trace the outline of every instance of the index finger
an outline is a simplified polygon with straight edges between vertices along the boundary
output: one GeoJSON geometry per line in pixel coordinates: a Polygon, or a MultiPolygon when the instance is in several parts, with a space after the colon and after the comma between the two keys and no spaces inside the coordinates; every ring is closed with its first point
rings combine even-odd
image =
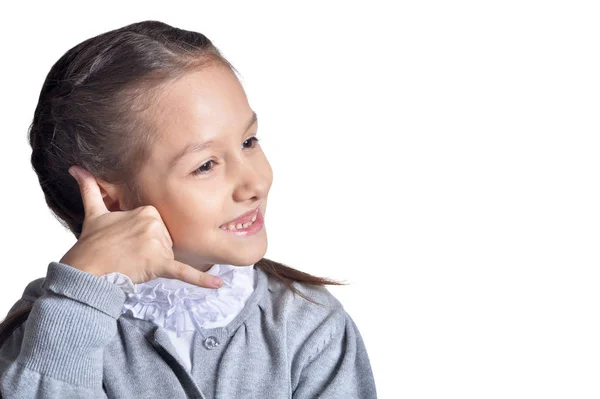
{"type": "Polygon", "coordinates": [[[164,277],[176,279],[195,285],[206,288],[220,288],[222,284],[222,280],[220,277],[211,275],[207,273],[199,271],[191,266],[173,259],[165,261],[163,272],[160,274],[164,277]]]}

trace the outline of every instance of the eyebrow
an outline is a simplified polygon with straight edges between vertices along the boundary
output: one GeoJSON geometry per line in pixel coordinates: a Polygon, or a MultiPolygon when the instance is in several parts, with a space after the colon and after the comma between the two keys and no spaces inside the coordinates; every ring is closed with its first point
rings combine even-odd
{"type": "MultiPolygon", "coordinates": [[[[180,160],[182,158],[190,153],[199,152],[211,146],[215,142],[212,140],[201,142],[192,142],[187,145],[173,157],[169,163],[169,169],[173,168],[180,160]]],[[[244,132],[250,129],[252,125],[257,122],[257,114],[253,110],[252,116],[244,132]]]]}

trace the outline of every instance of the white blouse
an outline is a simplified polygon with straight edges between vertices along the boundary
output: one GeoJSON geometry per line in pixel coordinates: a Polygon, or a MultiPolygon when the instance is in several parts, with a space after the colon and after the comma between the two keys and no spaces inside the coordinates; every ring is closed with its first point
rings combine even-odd
{"type": "Polygon", "coordinates": [[[134,284],[128,276],[118,272],[111,272],[100,277],[121,287],[127,296],[121,312],[130,312],[133,317],[151,321],[165,329],[178,353],[188,370],[191,370],[191,345],[195,332],[205,328],[224,327],[239,314],[255,287],[255,272],[254,265],[244,266],[237,266],[226,264],[215,264],[204,273],[221,277],[224,283],[219,289],[199,287],[180,280],[160,277],[140,284],[134,284]]]}

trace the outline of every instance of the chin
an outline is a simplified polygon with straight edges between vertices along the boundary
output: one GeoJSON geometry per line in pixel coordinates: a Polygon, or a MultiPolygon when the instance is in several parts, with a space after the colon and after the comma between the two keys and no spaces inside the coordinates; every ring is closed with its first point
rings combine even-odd
{"type": "Polygon", "coordinates": [[[237,255],[232,257],[227,263],[236,266],[246,266],[254,264],[264,257],[266,253],[266,247],[265,250],[257,251],[253,251],[253,253],[249,253],[237,255]]]}
{"type": "Polygon", "coordinates": [[[254,264],[264,257],[266,253],[268,244],[266,239],[263,240],[261,245],[255,245],[247,247],[241,247],[234,253],[229,254],[223,261],[217,263],[230,264],[236,266],[246,266],[254,264]]]}

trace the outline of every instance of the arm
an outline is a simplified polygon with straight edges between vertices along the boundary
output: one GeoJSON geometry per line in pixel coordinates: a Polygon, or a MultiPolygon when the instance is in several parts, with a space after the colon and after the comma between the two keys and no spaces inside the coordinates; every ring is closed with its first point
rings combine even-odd
{"type": "Polygon", "coordinates": [[[348,399],[352,398],[369,399],[377,397],[375,384],[368,355],[363,340],[355,323],[345,310],[341,309],[336,316],[329,333],[325,334],[318,334],[311,340],[307,341],[304,364],[299,377],[298,383],[293,392],[293,399],[316,398],[338,398],[348,399]]]}
{"type": "MultiPolygon", "coordinates": [[[[121,288],[97,276],[58,262],[51,262],[43,284],[44,294],[35,300],[30,314],[25,323],[13,333],[0,350],[0,392],[2,398],[106,398],[102,385],[104,348],[117,333],[117,321],[126,296],[121,288]]],[[[12,308],[17,308],[21,300],[12,308]]]]}

